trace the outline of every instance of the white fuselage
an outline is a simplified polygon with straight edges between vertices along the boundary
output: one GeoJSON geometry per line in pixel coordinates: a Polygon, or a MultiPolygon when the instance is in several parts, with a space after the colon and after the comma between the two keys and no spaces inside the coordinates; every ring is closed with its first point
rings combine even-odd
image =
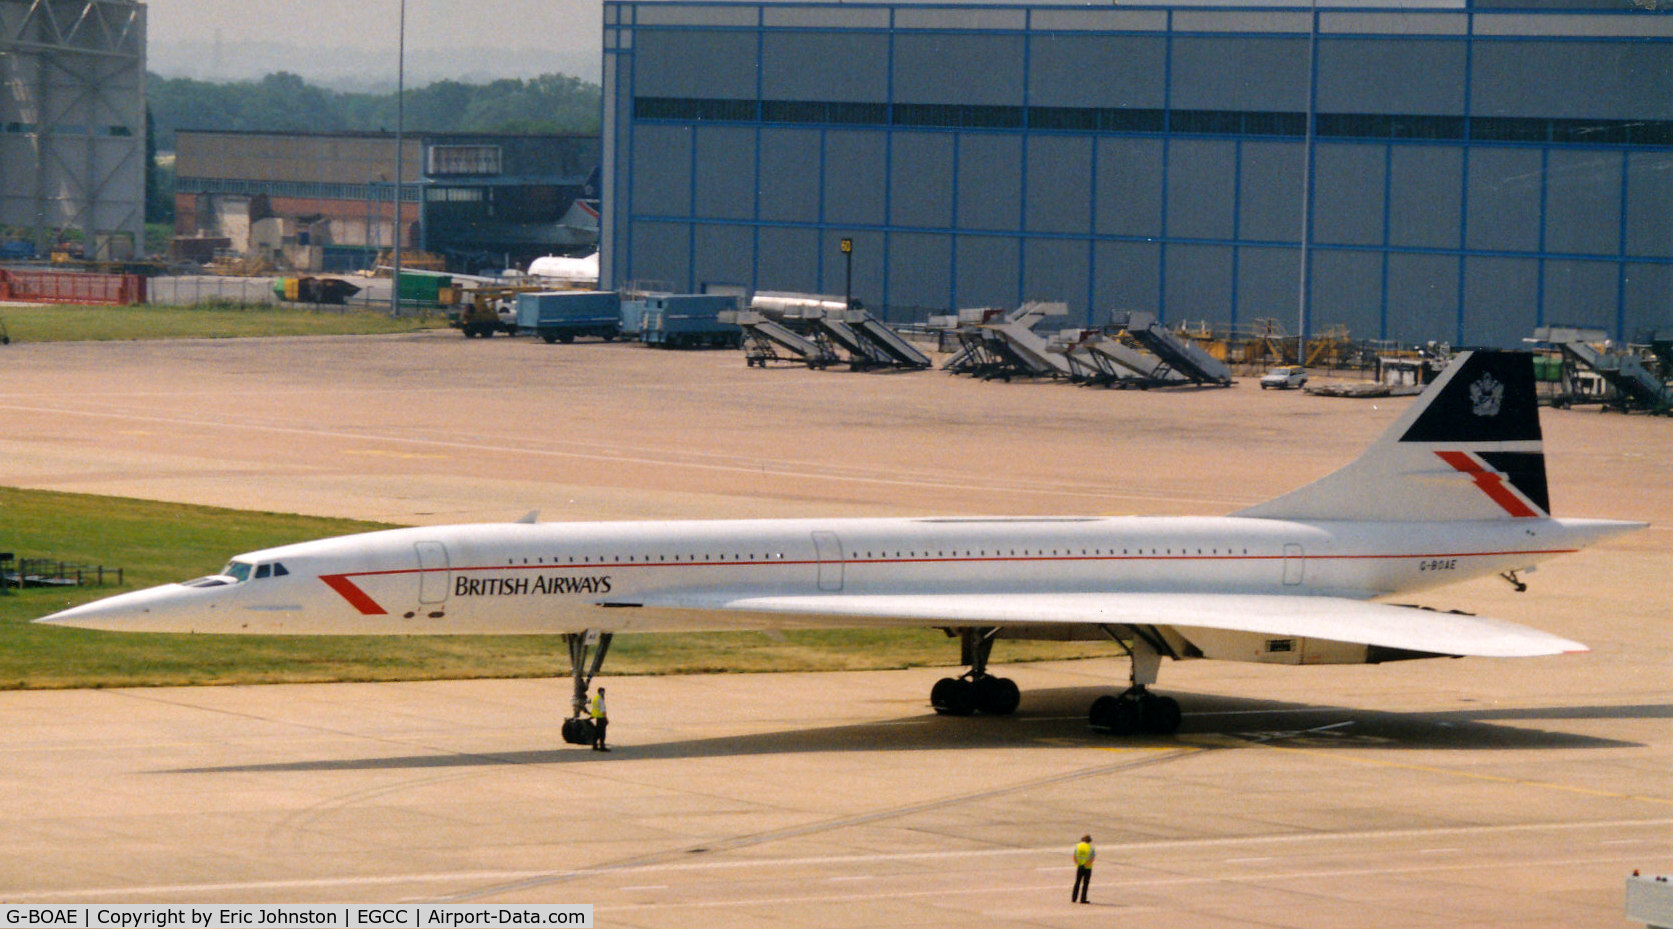
{"type": "Polygon", "coordinates": [[[1613,522],[1540,518],[1411,523],[1306,521],[1237,517],[960,518],[481,524],[402,529],[295,544],[242,555],[234,562],[251,565],[248,579],[211,578],[113,597],[61,614],[88,625],[128,630],[271,633],[547,633],[753,627],[760,622],[716,613],[675,614],[627,608],[663,594],[799,595],[1162,592],[1319,595],[1368,600],[1530,566],[1619,530],[1613,522]]]}

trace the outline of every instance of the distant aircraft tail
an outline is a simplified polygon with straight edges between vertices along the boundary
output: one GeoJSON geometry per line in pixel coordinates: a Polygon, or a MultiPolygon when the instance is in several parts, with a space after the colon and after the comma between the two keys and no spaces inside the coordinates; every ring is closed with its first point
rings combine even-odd
{"type": "Polygon", "coordinates": [[[1336,472],[1268,502],[1240,511],[1237,516],[1295,519],[1417,521],[1534,518],[1549,516],[1549,501],[1531,353],[1474,350],[1460,355],[1361,457],[1336,472]]]}

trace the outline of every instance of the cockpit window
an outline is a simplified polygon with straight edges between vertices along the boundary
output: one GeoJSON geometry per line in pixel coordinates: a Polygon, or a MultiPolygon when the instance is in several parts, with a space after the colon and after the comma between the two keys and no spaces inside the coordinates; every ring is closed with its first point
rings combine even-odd
{"type": "MultiPolygon", "coordinates": [[[[234,560],[228,563],[222,570],[219,576],[231,578],[231,583],[242,583],[254,579],[262,579],[288,576],[289,572],[282,563],[275,562],[256,564],[234,560]]],[[[229,582],[222,580],[223,584],[229,582]]]]}
{"type": "Polygon", "coordinates": [[[225,586],[228,582],[224,577],[216,576],[209,576],[181,582],[182,586],[194,588],[204,588],[220,586],[225,586]]]}

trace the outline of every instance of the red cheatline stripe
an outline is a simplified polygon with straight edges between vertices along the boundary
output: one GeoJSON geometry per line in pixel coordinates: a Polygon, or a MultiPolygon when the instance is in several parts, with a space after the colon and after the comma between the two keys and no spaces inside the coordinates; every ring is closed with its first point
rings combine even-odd
{"type": "Polygon", "coordinates": [[[1437,451],[1437,455],[1458,471],[1469,474],[1479,488],[1511,515],[1515,517],[1536,517],[1540,514],[1533,509],[1503,482],[1503,475],[1495,471],[1486,470],[1469,453],[1454,451],[1437,451]]]}
{"type": "Polygon", "coordinates": [[[344,575],[321,575],[320,579],[340,595],[364,615],[387,615],[387,611],[352,582],[344,575]]]}

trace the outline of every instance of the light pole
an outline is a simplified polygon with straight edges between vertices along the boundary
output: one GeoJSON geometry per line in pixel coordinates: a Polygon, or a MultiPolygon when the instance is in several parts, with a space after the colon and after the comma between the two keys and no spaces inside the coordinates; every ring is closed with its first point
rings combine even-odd
{"type": "Polygon", "coordinates": [[[400,290],[402,261],[403,215],[404,133],[404,41],[406,0],[400,0],[398,23],[397,118],[395,138],[395,156],[393,247],[391,306],[391,316],[400,316],[400,290]]]}
{"type": "Polygon", "coordinates": [[[1316,114],[1318,10],[1315,0],[1309,11],[1309,38],[1307,64],[1309,71],[1302,179],[1300,259],[1298,298],[1297,365],[1306,365],[1305,347],[1310,283],[1310,258],[1312,178],[1315,137],[1314,123],[1316,114]]]}

